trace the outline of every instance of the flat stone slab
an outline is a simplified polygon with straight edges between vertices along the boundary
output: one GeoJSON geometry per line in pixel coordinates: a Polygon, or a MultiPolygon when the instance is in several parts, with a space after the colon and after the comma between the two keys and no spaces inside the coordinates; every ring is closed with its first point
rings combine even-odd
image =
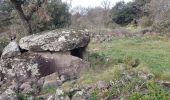
{"type": "Polygon", "coordinates": [[[20,38],[19,45],[21,49],[23,49],[36,52],[49,51],[53,52],[53,51],[57,52],[62,51],[69,51],[76,48],[82,47],[86,47],[90,41],[90,37],[87,30],[73,30],[69,29],[71,30],[55,30],[47,32],[46,32],[39,34],[27,36],[21,39],[20,38]]]}

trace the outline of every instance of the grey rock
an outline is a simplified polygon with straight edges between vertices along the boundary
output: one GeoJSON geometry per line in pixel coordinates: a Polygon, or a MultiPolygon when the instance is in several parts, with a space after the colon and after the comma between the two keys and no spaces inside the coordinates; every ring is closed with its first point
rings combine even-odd
{"type": "Polygon", "coordinates": [[[69,78],[65,75],[61,75],[60,78],[61,81],[64,82],[68,80],[67,78],[69,78]]]}
{"type": "Polygon", "coordinates": [[[0,100],[18,100],[16,93],[12,90],[11,89],[7,89],[5,92],[0,95],[0,100]]]}
{"type": "Polygon", "coordinates": [[[35,100],[35,97],[31,96],[26,99],[28,100],[35,100]]]}
{"type": "Polygon", "coordinates": [[[1,56],[2,59],[13,57],[20,55],[21,55],[21,54],[18,44],[17,45],[16,41],[13,41],[11,42],[5,47],[1,56]]]}
{"type": "Polygon", "coordinates": [[[56,83],[57,86],[61,86],[63,83],[63,81],[59,80],[57,80],[56,83]]]}
{"type": "Polygon", "coordinates": [[[39,79],[38,82],[38,86],[42,89],[45,79],[44,77],[43,77],[39,79]]]}
{"type": "Polygon", "coordinates": [[[170,81],[161,81],[160,83],[165,86],[165,87],[170,88],[170,81]]]}
{"type": "Polygon", "coordinates": [[[148,79],[148,75],[145,73],[141,71],[138,72],[138,77],[143,79],[146,80],[148,79]]]}
{"type": "Polygon", "coordinates": [[[66,95],[64,95],[64,91],[63,90],[58,88],[57,90],[56,88],[55,100],[70,100],[70,98],[66,95]]]}
{"type": "Polygon", "coordinates": [[[25,82],[27,83],[23,83],[20,87],[20,91],[21,89],[22,93],[27,94],[29,94],[33,92],[33,90],[29,82],[25,82]]]}
{"type": "Polygon", "coordinates": [[[90,98],[90,94],[86,92],[83,90],[79,91],[78,91],[73,95],[72,100],[92,100],[90,98]]]}
{"type": "Polygon", "coordinates": [[[89,66],[88,62],[85,61],[77,57],[69,55],[54,53],[53,54],[49,53],[39,53],[39,56],[37,56],[36,61],[39,67],[39,71],[42,76],[46,76],[51,74],[54,73],[58,73],[58,77],[59,75],[61,79],[61,81],[65,82],[64,81],[72,79],[78,78],[85,72],[86,72],[89,67],[89,66]]]}
{"type": "Polygon", "coordinates": [[[86,47],[88,44],[90,40],[90,38],[88,32],[83,30],[54,30],[52,31],[46,32],[41,34],[28,36],[23,38],[19,41],[19,44],[22,49],[33,51],[64,51],[68,51],[77,48],[82,47],[86,47]]]}
{"type": "Polygon", "coordinates": [[[50,87],[57,88],[58,84],[57,86],[57,81],[59,78],[57,73],[53,73],[53,74],[48,75],[44,77],[44,81],[43,88],[50,87]]]}
{"type": "Polygon", "coordinates": [[[57,84],[56,80],[54,81],[52,81],[44,82],[43,87],[43,89],[50,87],[53,88],[57,88],[57,84]]]}
{"type": "Polygon", "coordinates": [[[110,85],[103,81],[98,81],[97,84],[97,88],[100,89],[107,89],[109,86],[110,85]]]}
{"type": "Polygon", "coordinates": [[[12,100],[12,98],[8,97],[10,96],[4,95],[0,95],[0,100],[12,100]]]}
{"type": "Polygon", "coordinates": [[[54,95],[50,95],[47,99],[48,100],[55,100],[55,96],[54,95]]]}

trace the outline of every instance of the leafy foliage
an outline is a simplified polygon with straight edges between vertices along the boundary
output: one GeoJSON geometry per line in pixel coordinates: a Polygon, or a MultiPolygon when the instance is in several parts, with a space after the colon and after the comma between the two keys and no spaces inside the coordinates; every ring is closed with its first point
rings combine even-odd
{"type": "Polygon", "coordinates": [[[71,16],[72,15],[70,15],[68,6],[65,4],[50,3],[49,5],[48,3],[48,11],[50,14],[52,18],[51,22],[53,23],[55,27],[60,28],[70,25],[71,19],[70,20],[71,16]]]}
{"type": "Polygon", "coordinates": [[[139,18],[144,14],[147,13],[143,11],[143,6],[144,8],[145,4],[149,2],[148,0],[134,0],[136,1],[132,2],[126,4],[125,2],[121,1],[116,4],[112,9],[111,11],[111,15],[112,21],[118,24],[122,25],[126,25],[130,23],[134,20],[138,19],[139,18]]]}
{"type": "MultiPolygon", "coordinates": [[[[29,22],[31,25],[32,33],[36,33],[41,32],[46,30],[50,30],[58,28],[62,28],[70,25],[71,20],[71,16],[69,12],[68,5],[64,4],[64,3],[53,0],[52,1],[44,3],[39,9],[35,12],[34,13],[31,17],[30,21],[29,22]]],[[[14,16],[14,20],[11,21],[14,26],[15,31],[16,29],[16,34],[20,34],[19,33],[23,34],[25,31],[23,25],[21,24],[21,20],[17,13],[18,12],[13,11],[11,14],[11,16],[14,16]]],[[[29,7],[25,6],[23,6],[24,11],[26,8],[26,15],[29,11],[29,7]]],[[[30,3],[29,1],[28,3],[30,3]]]]}
{"type": "Polygon", "coordinates": [[[1,1],[0,4],[0,27],[1,27],[5,26],[10,25],[10,19],[9,21],[10,17],[9,19],[10,15],[10,14],[13,8],[12,8],[10,3],[7,1],[1,1]]]}

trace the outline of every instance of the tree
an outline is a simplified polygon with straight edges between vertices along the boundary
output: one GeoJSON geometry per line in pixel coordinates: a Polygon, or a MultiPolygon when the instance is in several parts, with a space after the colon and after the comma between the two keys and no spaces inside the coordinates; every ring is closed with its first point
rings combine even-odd
{"type": "Polygon", "coordinates": [[[52,24],[57,28],[61,28],[67,26],[69,26],[71,23],[71,14],[69,12],[69,6],[63,3],[58,4],[58,3],[53,2],[48,4],[48,8],[47,8],[51,18],[52,18],[51,21],[52,24]]]}
{"type": "Polygon", "coordinates": [[[147,8],[148,7],[150,15],[153,20],[153,24],[152,27],[155,31],[163,33],[167,33],[170,32],[170,4],[169,0],[150,0],[152,1],[148,4],[147,8]]]}
{"type": "Polygon", "coordinates": [[[135,0],[132,2],[126,3],[122,1],[117,3],[112,9],[111,12],[111,17],[113,21],[114,22],[118,24],[125,25],[129,24],[130,23],[134,20],[139,19],[147,13],[143,11],[145,10],[144,9],[145,5],[151,0],[135,0]]]}
{"type": "Polygon", "coordinates": [[[122,1],[120,2],[119,2],[112,8],[111,13],[112,20],[116,23],[121,25],[125,25],[131,22],[134,18],[136,13],[134,12],[133,8],[126,4],[126,3],[122,1]]]}
{"type": "Polygon", "coordinates": [[[154,18],[154,22],[157,23],[158,23],[164,20],[165,21],[166,20],[170,20],[170,4],[169,0],[151,0],[151,2],[149,4],[148,8],[150,12],[149,12],[152,17],[154,18]]]}
{"type": "Polygon", "coordinates": [[[109,0],[104,0],[101,4],[104,9],[106,10],[110,9],[111,1],[109,0]]]}
{"type": "Polygon", "coordinates": [[[26,33],[30,34],[52,29],[66,27],[64,26],[69,26],[71,22],[71,16],[69,12],[69,8],[67,4],[61,2],[63,1],[59,0],[22,0],[24,1],[20,0],[16,1],[17,0],[10,0],[14,6],[19,16],[20,17],[16,16],[16,12],[14,12],[13,11],[12,16],[15,16],[15,19],[19,19],[17,20],[13,20],[12,22],[17,25],[12,26],[16,28],[13,28],[17,30],[16,34],[17,33],[21,33],[22,34],[23,29],[26,29],[26,33]],[[20,20],[23,24],[24,28],[18,24],[20,20]],[[18,27],[15,27],[16,26],[18,27]]]}
{"type": "Polygon", "coordinates": [[[1,27],[5,26],[10,25],[10,19],[14,18],[12,17],[10,17],[10,13],[12,12],[12,8],[13,9],[8,1],[2,1],[4,0],[0,1],[0,27],[1,27]]]}
{"type": "Polygon", "coordinates": [[[14,7],[20,17],[21,20],[23,25],[25,28],[27,32],[27,34],[31,34],[33,33],[30,20],[31,20],[31,19],[33,15],[42,5],[42,4],[46,2],[46,0],[10,0],[10,1],[14,7]],[[26,9],[26,10],[22,7],[26,7],[29,9],[26,9]],[[23,11],[25,10],[25,12],[23,11]]]}

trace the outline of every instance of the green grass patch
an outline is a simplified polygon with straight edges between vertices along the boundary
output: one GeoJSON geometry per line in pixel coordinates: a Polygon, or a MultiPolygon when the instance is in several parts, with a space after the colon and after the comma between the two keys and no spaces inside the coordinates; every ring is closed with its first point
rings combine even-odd
{"type": "Polygon", "coordinates": [[[128,57],[130,57],[134,59],[138,59],[140,61],[140,65],[147,66],[152,73],[154,73],[155,77],[159,79],[170,80],[170,45],[169,40],[163,37],[145,37],[141,38],[129,38],[113,39],[113,41],[108,43],[96,44],[90,44],[90,50],[93,52],[104,55],[105,56],[110,57],[113,59],[117,59],[122,60],[120,59],[125,59],[128,57]]]}
{"type": "Polygon", "coordinates": [[[52,94],[56,92],[56,88],[51,86],[48,86],[44,88],[43,91],[44,93],[48,93],[52,94]]]}

